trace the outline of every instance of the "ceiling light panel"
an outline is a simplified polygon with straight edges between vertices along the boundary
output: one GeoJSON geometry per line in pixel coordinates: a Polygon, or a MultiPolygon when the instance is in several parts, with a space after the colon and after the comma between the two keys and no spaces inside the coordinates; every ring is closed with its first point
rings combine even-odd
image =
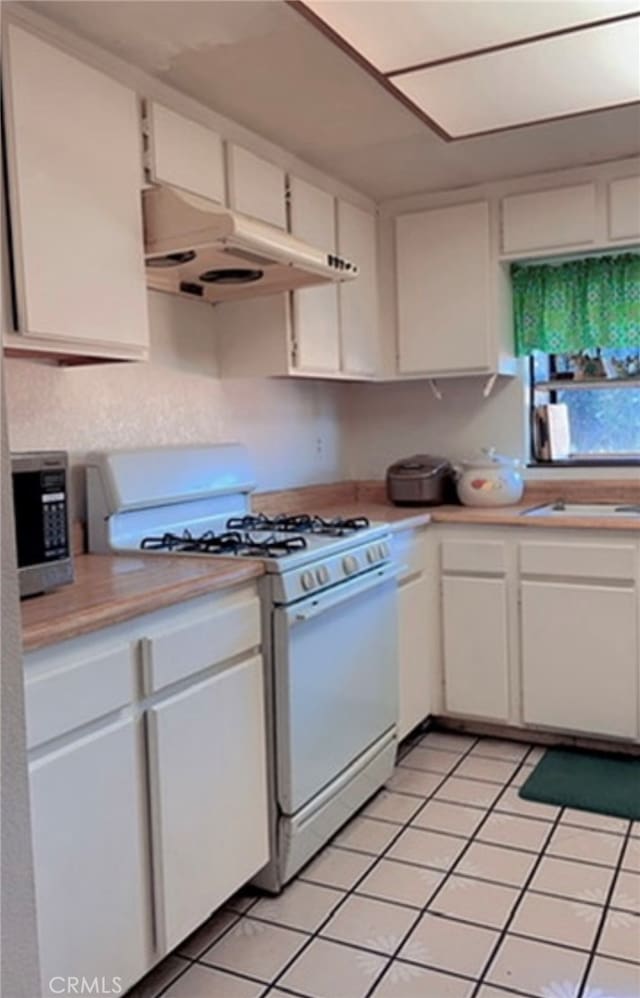
{"type": "Polygon", "coordinates": [[[638,0],[310,0],[305,5],[383,74],[484,49],[600,20],[638,12],[638,0]]]}
{"type": "Polygon", "coordinates": [[[640,19],[636,18],[547,39],[421,70],[393,78],[394,85],[451,136],[455,138],[624,104],[640,100],[640,19]]]}

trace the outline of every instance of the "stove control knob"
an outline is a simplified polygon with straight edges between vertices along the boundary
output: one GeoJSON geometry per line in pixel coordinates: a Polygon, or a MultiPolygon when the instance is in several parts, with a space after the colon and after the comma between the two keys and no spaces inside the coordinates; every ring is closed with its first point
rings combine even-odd
{"type": "Polygon", "coordinates": [[[329,571],[326,566],[322,566],[316,570],[316,579],[319,585],[326,585],[330,580],[330,576],[329,571]]]}
{"type": "Polygon", "coordinates": [[[315,587],[315,579],[313,573],[310,571],[306,571],[302,573],[300,578],[301,584],[303,589],[307,591],[315,587]]]}
{"type": "Polygon", "coordinates": [[[343,569],[346,575],[351,575],[358,570],[359,566],[358,560],[354,555],[349,555],[344,557],[342,564],[343,564],[343,569]]]}
{"type": "Polygon", "coordinates": [[[389,545],[385,542],[383,542],[380,546],[381,550],[381,554],[383,558],[388,558],[390,554],[390,550],[389,545]]]}
{"type": "Polygon", "coordinates": [[[372,547],[367,550],[366,556],[367,554],[367,559],[370,564],[374,564],[378,558],[378,554],[375,547],[372,547]]]}

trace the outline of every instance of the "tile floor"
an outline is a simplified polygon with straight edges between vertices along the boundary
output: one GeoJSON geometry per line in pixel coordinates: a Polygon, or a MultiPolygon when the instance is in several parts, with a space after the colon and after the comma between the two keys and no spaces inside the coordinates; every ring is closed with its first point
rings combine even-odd
{"type": "Polygon", "coordinates": [[[640,823],[522,801],[516,793],[543,752],[526,744],[429,731],[406,748],[391,780],[277,898],[257,897],[247,890],[234,898],[130,993],[137,998],[253,998],[289,995],[322,998],[501,998],[512,995],[546,998],[640,998],[640,823]]]}

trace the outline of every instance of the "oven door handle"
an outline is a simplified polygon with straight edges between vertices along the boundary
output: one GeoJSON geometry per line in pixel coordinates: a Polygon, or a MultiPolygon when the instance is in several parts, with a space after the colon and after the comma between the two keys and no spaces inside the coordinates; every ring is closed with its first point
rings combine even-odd
{"type": "Polygon", "coordinates": [[[311,596],[285,610],[287,621],[290,626],[310,620],[348,600],[379,586],[386,582],[396,580],[398,575],[398,570],[396,566],[389,564],[375,569],[351,581],[340,584],[315,596],[311,596]]]}

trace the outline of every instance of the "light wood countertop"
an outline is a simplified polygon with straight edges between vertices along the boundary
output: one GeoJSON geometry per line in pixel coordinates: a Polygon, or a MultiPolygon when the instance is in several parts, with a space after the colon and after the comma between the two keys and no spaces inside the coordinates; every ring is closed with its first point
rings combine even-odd
{"type": "Polygon", "coordinates": [[[258,561],[239,559],[212,559],[172,556],[79,555],[75,560],[75,582],[51,592],[21,601],[24,650],[31,650],[91,632],[126,620],[143,613],[151,612],[194,597],[239,584],[262,575],[264,570],[258,561]]]}
{"type": "Polygon", "coordinates": [[[432,522],[438,523],[509,526],[550,529],[577,529],[604,530],[616,532],[623,531],[640,531],[640,517],[584,516],[523,515],[526,511],[539,504],[530,501],[513,506],[486,508],[447,505],[435,508],[432,513],[432,522]]]}
{"type": "Polygon", "coordinates": [[[527,516],[522,514],[533,507],[553,502],[562,493],[569,502],[640,502],[640,485],[633,482],[592,482],[532,483],[528,485],[523,500],[517,505],[488,508],[454,505],[406,507],[395,506],[386,499],[384,482],[339,482],[326,486],[312,486],[254,495],[253,508],[268,513],[305,511],[323,516],[367,516],[370,520],[389,523],[391,529],[400,530],[429,523],[507,526],[544,529],[595,529],[615,532],[640,530],[640,517],[578,517],[543,515],[527,516]]]}
{"type": "MultiPolygon", "coordinates": [[[[242,583],[263,574],[261,563],[242,559],[203,559],[184,557],[101,555],[79,555],[75,559],[75,582],[51,593],[22,601],[23,641],[25,650],[31,650],[86,633],[210,592],[242,583]]],[[[448,505],[433,507],[398,507],[387,501],[383,481],[351,482],[311,486],[253,495],[253,509],[270,513],[307,511],[329,518],[333,516],[367,516],[371,521],[387,523],[391,530],[411,529],[432,523],[441,524],[511,526],[539,529],[591,529],[611,531],[640,531],[640,518],[523,516],[524,511],[536,505],[554,500],[561,491],[574,501],[639,501],[639,487],[634,483],[561,483],[531,483],[521,504],[505,507],[483,508],[448,505]]]]}

